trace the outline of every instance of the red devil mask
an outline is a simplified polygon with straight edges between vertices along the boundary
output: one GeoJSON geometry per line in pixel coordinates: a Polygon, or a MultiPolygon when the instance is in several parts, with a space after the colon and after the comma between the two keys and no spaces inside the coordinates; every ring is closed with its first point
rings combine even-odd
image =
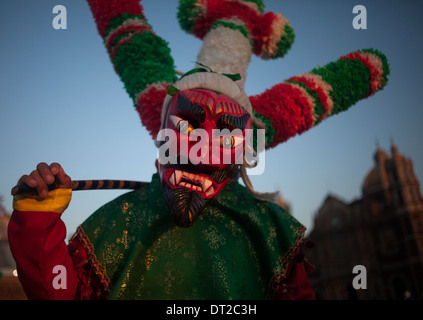
{"type": "Polygon", "coordinates": [[[179,92],[175,94],[170,102],[158,137],[159,145],[158,169],[166,202],[177,225],[184,227],[191,226],[207,204],[219,194],[231,179],[238,178],[239,167],[243,162],[244,153],[251,127],[251,118],[249,113],[233,99],[213,91],[200,89],[192,89],[179,92]]]}

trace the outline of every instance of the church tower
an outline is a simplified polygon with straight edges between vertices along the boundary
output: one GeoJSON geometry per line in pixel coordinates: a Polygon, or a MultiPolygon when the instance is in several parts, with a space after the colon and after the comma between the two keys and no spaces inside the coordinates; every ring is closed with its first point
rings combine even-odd
{"type": "MultiPolygon", "coordinates": [[[[369,172],[364,181],[362,190],[363,196],[363,201],[369,209],[372,218],[368,217],[368,221],[374,231],[381,234],[380,238],[381,250],[385,252],[395,252],[391,248],[396,248],[400,251],[405,251],[407,263],[409,264],[411,277],[413,282],[423,282],[419,275],[423,265],[423,199],[421,195],[419,182],[416,176],[412,160],[400,153],[397,147],[391,139],[391,157],[384,151],[378,148],[374,155],[375,165],[369,172]],[[383,232],[379,230],[396,230],[392,232],[383,232]],[[389,223],[393,227],[386,227],[389,223]]],[[[418,287],[423,288],[423,283],[419,283],[418,287]]],[[[391,257],[385,254],[386,260],[391,257]]]]}
{"type": "Polygon", "coordinates": [[[316,243],[316,248],[310,251],[310,260],[316,267],[316,271],[310,274],[311,283],[319,297],[323,299],[344,299],[348,298],[369,299],[402,299],[405,292],[409,291],[418,299],[423,299],[423,201],[418,180],[411,160],[399,152],[397,146],[391,141],[390,154],[378,146],[373,156],[374,164],[363,180],[361,197],[348,203],[333,195],[327,197],[315,216],[314,225],[308,238],[316,243]],[[352,272],[355,265],[364,265],[367,270],[367,290],[351,290],[352,272]]]}

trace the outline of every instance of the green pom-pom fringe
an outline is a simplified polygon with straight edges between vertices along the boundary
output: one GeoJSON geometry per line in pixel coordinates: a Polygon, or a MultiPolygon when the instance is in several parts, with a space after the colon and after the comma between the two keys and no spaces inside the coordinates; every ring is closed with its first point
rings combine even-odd
{"type": "MultiPolygon", "coordinates": [[[[276,131],[272,126],[273,122],[269,119],[254,110],[252,112],[255,117],[263,122],[265,126],[265,145],[266,147],[270,145],[273,141],[276,131]]],[[[255,130],[259,129],[263,129],[258,127],[257,127],[255,123],[253,123],[252,126],[254,130],[253,141],[253,147],[257,152],[257,133],[255,130]]]]}
{"type": "Polygon", "coordinates": [[[301,87],[306,90],[307,94],[311,96],[313,99],[315,103],[313,113],[316,117],[316,119],[313,125],[317,125],[321,120],[322,115],[325,113],[325,109],[323,105],[321,104],[319,100],[318,95],[315,91],[309,89],[304,83],[293,81],[289,80],[291,81],[285,81],[286,83],[290,83],[295,84],[301,87]]]}
{"type": "Polygon", "coordinates": [[[200,15],[201,14],[196,5],[197,1],[199,0],[180,0],[177,15],[178,20],[180,25],[183,30],[189,33],[193,30],[196,21],[200,15]]]}
{"type": "Polygon", "coordinates": [[[164,82],[171,83],[177,80],[174,70],[174,62],[171,56],[169,47],[166,41],[150,32],[134,34],[130,42],[117,48],[117,51],[113,62],[117,72],[122,80],[129,95],[134,99],[136,94],[145,89],[147,85],[157,82],[164,82]]]}
{"type": "Polygon", "coordinates": [[[281,39],[277,44],[277,48],[278,48],[276,56],[272,57],[274,59],[282,57],[287,53],[292,46],[295,40],[295,36],[294,29],[288,24],[286,24],[284,29],[284,33],[281,39]]]}
{"type": "Polygon", "coordinates": [[[243,0],[246,2],[252,2],[256,4],[257,6],[258,11],[261,13],[263,13],[265,8],[265,6],[262,0],[243,0]]]}
{"type": "Polygon", "coordinates": [[[110,31],[115,29],[121,25],[122,25],[123,22],[129,19],[137,19],[142,21],[148,26],[149,26],[151,30],[151,26],[148,24],[146,19],[138,15],[131,14],[127,13],[123,13],[119,15],[118,15],[112,19],[108,28],[105,32],[105,34],[104,38],[106,38],[110,31]]]}
{"type": "Polygon", "coordinates": [[[342,111],[346,110],[360,100],[367,97],[370,94],[371,90],[369,85],[371,80],[371,74],[368,68],[359,61],[357,60],[348,60],[342,59],[335,62],[332,62],[321,68],[316,68],[312,70],[312,73],[321,75],[323,80],[332,86],[333,90],[331,94],[334,105],[333,106],[332,114],[336,114],[342,111]]]}

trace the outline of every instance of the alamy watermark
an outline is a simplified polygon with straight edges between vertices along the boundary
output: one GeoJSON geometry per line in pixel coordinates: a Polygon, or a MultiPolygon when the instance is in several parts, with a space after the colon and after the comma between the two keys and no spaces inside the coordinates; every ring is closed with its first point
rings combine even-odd
{"type": "MultiPolygon", "coordinates": [[[[52,270],[52,273],[57,275],[52,279],[52,285],[54,289],[58,290],[63,289],[67,289],[67,270],[65,266],[61,265],[55,265],[52,270]]],[[[365,266],[361,265],[357,265],[353,267],[352,273],[357,275],[353,278],[352,285],[355,290],[367,289],[367,271],[365,266]]]]}
{"type": "Polygon", "coordinates": [[[358,274],[353,278],[352,285],[355,290],[363,289],[367,289],[367,271],[365,266],[361,265],[355,265],[352,271],[353,273],[354,274],[358,274]]]}
{"type": "Polygon", "coordinates": [[[354,29],[358,30],[361,29],[367,29],[367,10],[365,6],[363,5],[357,5],[353,7],[352,13],[357,14],[353,19],[352,24],[354,29]]]}
{"type": "MultiPolygon", "coordinates": [[[[363,29],[367,29],[367,8],[363,5],[355,5],[353,8],[352,13],[357,15],[352,19],[352,25],[354,29],[358,30],[363,29]]],[[[57,30],[63,29],[66,30],[67,28],[67,11],[65,5],[55,5],[52,12],[57,15],[53,19],[52,24],[53,28],[57,30]]]]}
{"type": "Polygon", "coordinates": [[[228,129],[213,129],[210,136],[209,132],[201,128],[198,128],[188,133],[179,135],[179,139],[176,131],[172,129],[164,129],[160,130],[157,136],[157,141],[161,143],[158,152],[158,160],[161,165],[172,164],[186,164],[190,163],[196,165],[201,163],[206,165],[229,164],[233,164],[246,165],[249,169],[249,175],[259,175],[263,173],[265,168],[265,129],[245,129],[244,132],[240,129],[235,129],[231,131],[228,129]],[[254,149],[253,145],[254,133],[256,136],[256,145],[254,149]],[[260,155],[254,150],[261,150],[260,155]]]}
{"type": "Polygon", "coordinates": [[[61,265],[55,265],[52,271],[53,274],[58,274],[53,278],[52,283],[53,288],[57,290],[62,289],[67,289],[67,271],[65,266],[61,265]]]}
{"type": "Polygon", "coordinates": [[[53,28],[57,30],[62,29],[67,29],[67,11],[65,6],[61,5],[55,5],[53,8],[52,13],[57,15],[53,18],[52,23],[53,28]]]}

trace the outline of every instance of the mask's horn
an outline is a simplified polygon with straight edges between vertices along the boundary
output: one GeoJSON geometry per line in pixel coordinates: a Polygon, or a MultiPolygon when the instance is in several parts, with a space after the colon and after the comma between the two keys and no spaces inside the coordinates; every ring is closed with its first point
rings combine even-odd
{"type": "Polygon", "coordinates": [[[140,4],[140,0],[87,0],[95,20],[99,34],[104,40],[105,45],[115,69],[124,84],[126,90],[132,99],[143,123],[154,139],[160,128],[160,114],[168,86],[177,79],[174,68],[174,61],[171,55],[167,42],[155,34],[143,13],[143,8],[140,4]]]}
{"type": "Polygon", "coordinates": [[[202,46],[198,55],[197,61],[209,67],[214,71],[220,73],[240,74],[241,78],[237,83],[243,89],[247,76],[247,69],[253,53],[264,59],[277,58],[284,56],[294,41],[294,32],[288,21],[282,14],[270,12],[264,13],[264,6],[262,0],[249,1],[215,0],[211,1],[193,0],[182,0],[179,5],[178,16],[181,27],[186,31],[203,40],[202,46]]]}
{"type": "Polygon", "coordinates": [[[360,100],[369,97],[386,86],[390,69],[385,55],[376,50],[368,49],[347,54],[336,61],[314,69],[308,73],[292,77],[285,81],[272,87],[261,94],[250,97],[251,104],[257,116],[266,126],[266,148],[272,148],[294,136],[303,133],[327,118],[340,112],[345,111],[360,100]]]}

